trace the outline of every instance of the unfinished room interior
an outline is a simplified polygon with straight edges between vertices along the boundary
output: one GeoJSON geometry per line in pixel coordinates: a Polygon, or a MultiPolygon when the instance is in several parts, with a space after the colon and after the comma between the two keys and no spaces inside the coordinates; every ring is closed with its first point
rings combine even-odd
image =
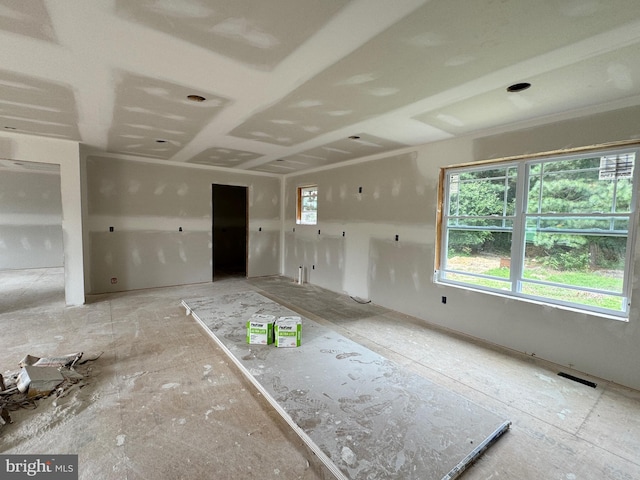
{"type": "Polygon", "coordinates": [[[36,457],[78,479],[479,479],[631,480],[640,478],[640,249],[636,160],[640,154],[640,1],[631,0],[0,0],[0,477],[9,479],[36,457]]]}

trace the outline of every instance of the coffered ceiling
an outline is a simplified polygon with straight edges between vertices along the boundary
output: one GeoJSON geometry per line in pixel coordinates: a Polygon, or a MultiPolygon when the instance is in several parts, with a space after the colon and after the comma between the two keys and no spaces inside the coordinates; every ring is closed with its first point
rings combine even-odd
{"type": "Polygon", "coordinates": [[[522,124],[640,104],[640,0],[161,0],[0,0],[0,127],[12,132],[79,141],[98,152],[284,174],[456,136],[517,127],[522,124]],[[532,84],[526,91],[507,92],[507,86],[525,82],[532,84]]]}

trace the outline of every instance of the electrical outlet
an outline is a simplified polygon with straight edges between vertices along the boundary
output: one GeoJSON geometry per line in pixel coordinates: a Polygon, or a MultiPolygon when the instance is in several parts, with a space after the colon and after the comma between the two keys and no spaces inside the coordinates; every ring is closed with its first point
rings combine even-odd
{"type": "Polygon", "coordinates": [[[445,304],[447,303],[447,298],[446,296],[442,296],[442,303],[445,304]]]}

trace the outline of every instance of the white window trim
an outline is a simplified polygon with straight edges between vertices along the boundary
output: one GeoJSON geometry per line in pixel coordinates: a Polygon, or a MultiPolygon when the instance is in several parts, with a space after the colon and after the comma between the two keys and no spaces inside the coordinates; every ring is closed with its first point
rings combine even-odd
{"type": "MultiPolygon", "coordinates": [[[[599,150],[585,151],[575,154],[556,155],[544,157],[534,157],[508,161],[482,162],[475,166],[471,165],[456,166],[443,169],[440,204],[439,235],[437,239],[439,256],[435,261],[439,268],[435,271],[434,279],[436,283],[453,286],[460,288],[529,302],[619,320],[628,321],[632,288],[634,248],[637,231],[637,213],[640,148],[633,146],[599,150]],[[612,310],[521,293],[521,283],[524,255],[524,240],[526,219],[529,214],[525,211],[529,177],[529,165],[554,161],[618,154],[631,151],[635,152],[635,167],[633,173],[633,189],[629,215],[624,215],[629,218],[623,284],[621,297],[625,308],[620,311],[612,310]],[[512,259],[509,278],[505,282],[511,289],[506,290],[470,284],[446,278],[446,272],[456,273],[441,267],[447,265],[448,240],[449,194],[450,176],[462,172],[478,171],[494,168],[505,168],[511,166],[518,168],[515,214],[511,216],[506,215],[500,218],[513,220],[512,235],[512,259]]],[[[469,272],[460,272],[466,275],[483,278],[482,274],[473,274],[469,272]]],[[[611,217],[611,213],[602,213],[602,216],[611,217]]],[[[577,288],[582,291],[589,291],[589,288],[577,288]]],[[[494,281],[494,277],[484,276],[494,281]]],[[[553,284],[541,282],[548,286],[553,284]]]]}

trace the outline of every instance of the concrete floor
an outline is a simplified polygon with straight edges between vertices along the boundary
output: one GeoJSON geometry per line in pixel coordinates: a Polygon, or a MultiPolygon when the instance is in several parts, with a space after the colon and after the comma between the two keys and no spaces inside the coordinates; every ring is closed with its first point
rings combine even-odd
{"type": "Polygon", "coordinates": [[[418,320],[372,305],[361,305],[346,297],[311,286],[297,286],[287,279],[271,277],[249,281],[231,278],[212,283],[94,296],[82,307],[64,308],[63,269],[0,271],[0,372],[17,371],[17,362],[27,353],[37,356],[85,351],[85,356],[105,352],[98,360],[84,364],[85,382],[69,389],[64,397],[41,400],[38,409],[11,412],[14,423],[0,428],[0,453],[78,453],[81,479],[240,479],[244,478],[321,479],[330,477],[318,461],[202,329],[180,306],[180,300],[252,288],[317,322],[330,327],[360,344],[514,422],[509,432],[462,477],[466,479],[639,479],[640,471],[640,393],[574,372],[568,372],[598,383],[595,389],[557,376],[559,368],[544,361],[511,353],[419,324],[418,320]]]}

